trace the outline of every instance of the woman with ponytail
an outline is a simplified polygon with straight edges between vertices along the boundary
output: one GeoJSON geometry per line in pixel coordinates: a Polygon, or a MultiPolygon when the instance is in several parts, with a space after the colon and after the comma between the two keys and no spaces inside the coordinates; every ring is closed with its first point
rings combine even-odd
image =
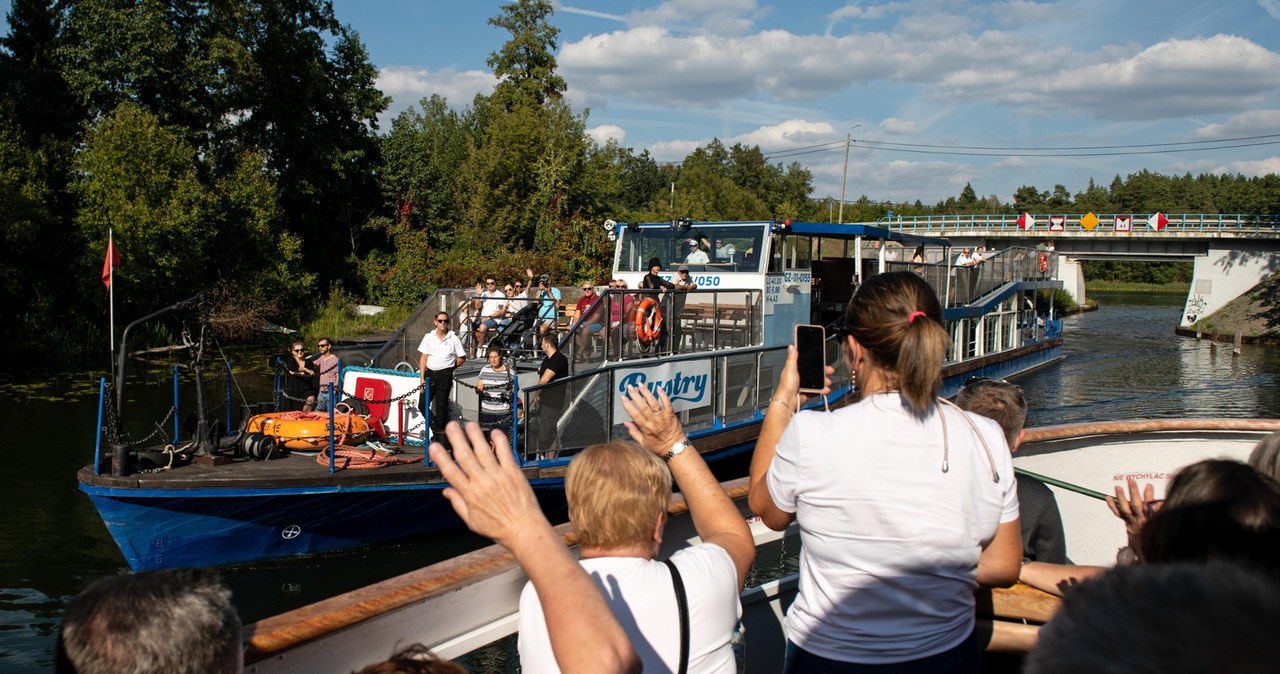
{"type": "Polygon", "coordinates": [[[845,359],[863,395],[857,403],[831,411],[801,411],[795,348],[791,348],[764,420],[750,467],[750,509],[777,531],[797,521],[801,537],[799,594],[787,613],[787,672],[978,672],[981,645],[975,630],[974,591],[979,586],[1009,586],[1017,579],[1022,557],[1015,480],[1004,433],[994,421],[964,412],[936,396],[942,384],[941,368],[950,340],[942,324],[942,309],[932,288],[913,272],[894,272],[868,278],[850,301],[839,337],[845,359]]]}

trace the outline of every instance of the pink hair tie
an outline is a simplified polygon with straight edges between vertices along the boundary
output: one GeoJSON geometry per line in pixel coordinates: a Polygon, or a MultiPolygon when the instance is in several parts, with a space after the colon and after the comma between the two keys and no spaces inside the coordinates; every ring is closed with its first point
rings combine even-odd
{"type": "Polygon", "coordinates": [[[920,311],[914,311],[909,315],[908,320],[908,324],[913,324],[915,319],[918,317],[925,317],[927,313],[920,311]]]}

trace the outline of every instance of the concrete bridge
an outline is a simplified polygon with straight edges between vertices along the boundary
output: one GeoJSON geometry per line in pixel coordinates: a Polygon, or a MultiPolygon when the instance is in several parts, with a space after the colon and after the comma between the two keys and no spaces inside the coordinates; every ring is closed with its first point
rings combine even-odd
{"type": "Polygon", "coordinates": [[[1127,214],[1123,213],[1048,214],[1026,213],[1019,215],[978,215],[890,216],[869,224],[909,233],[948,237],[954,246],[985,246],[996,250],[1010,246],[1031,246],[1051,240],[1058,254],[1057,274],[1067,291],[1078,301],[1085,300],[1085,280],[1080,262],[1086,260],[1193,261],[1193,277],[1180,323],[1188,327],[1247,291],[1280,268],[1280,216],[1266,215],[1180,213],[1127,214]]]}

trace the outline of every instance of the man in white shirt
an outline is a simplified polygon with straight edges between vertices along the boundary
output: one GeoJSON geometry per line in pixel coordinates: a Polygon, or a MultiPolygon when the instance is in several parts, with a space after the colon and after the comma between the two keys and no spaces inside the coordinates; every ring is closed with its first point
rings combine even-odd
{"type": "MultiPolygon", "coordinates": [[[[418,348],[420,353],[419,364],[420,382],[431,380],[429,399],[431,404],[430,425],[433,438],[444,442],[443,432],[449,417],[449,397],[452,391],[454,370],[466,360],[466,351],[457,335],[449,329],[449,313],[441,311],[435,315],[435,329],[424,336],[418,348]]],[[[423,414],[427,413],[425,402],[428,397],[424,395],[423,414]]]]}
{"type": "Polygon", "coordinates": [[[973,266],[975,263],[970,248],[963,248],[961,253],[955,260],[954,266],[961,267],[966,267],[973,266]]]}
{"type": "Polygon", "coordinates": [[[509,299],[502,289],[497,287],[496,278],[488,275],[485,279],[485,290],[479,294],[483,301],[480,313],[473,328],[476,332],[476,343],[477,357],[484,357],[487,344],[486,337],[488,330],[498,328],[508,323],[507,314],[509,299]]]}
{"type": "MultiPolygon", "coordinates": [[[[667,395],[660,388],[657,398],[646,388],[629,387],[622,404],[633,421],[626,423],[632,438],[642,446],[621,440],[589,447],[573,459],[565,479],[570,519],[578,530],[582,565],[599,585],[644,665],[644,672],[679,672],[682,640],[687,638],[688,672],[734,674],[737,670],[731,643],[741,611],[739,596],[756,551],[744,519],[685,436],[667,395]],[[666,505],[673,477],[684,497],[701,543],[676,552],[667,563],[656,561],[666,518],[666,505]],[[687,599],[689,634],[683,636],[675,580],[668,565],[675,565],[687,599]]],[[[521,596],[519,616],[519,648],[522,670],[529,674],[557,672],[547,626],[534,585],[528,584],[521,596]]]]}

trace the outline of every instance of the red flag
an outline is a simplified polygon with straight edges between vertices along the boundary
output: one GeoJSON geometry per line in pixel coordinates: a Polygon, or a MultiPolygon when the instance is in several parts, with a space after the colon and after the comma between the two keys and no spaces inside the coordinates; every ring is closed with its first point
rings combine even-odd
{"type": "Polygon", "coordinates": [[[121,264],[118,251],[114,244],[113,238],[109,234],[109,239],[102,270],[102,282],[110,290],[112,277],[113,269],[121,264]]]}

